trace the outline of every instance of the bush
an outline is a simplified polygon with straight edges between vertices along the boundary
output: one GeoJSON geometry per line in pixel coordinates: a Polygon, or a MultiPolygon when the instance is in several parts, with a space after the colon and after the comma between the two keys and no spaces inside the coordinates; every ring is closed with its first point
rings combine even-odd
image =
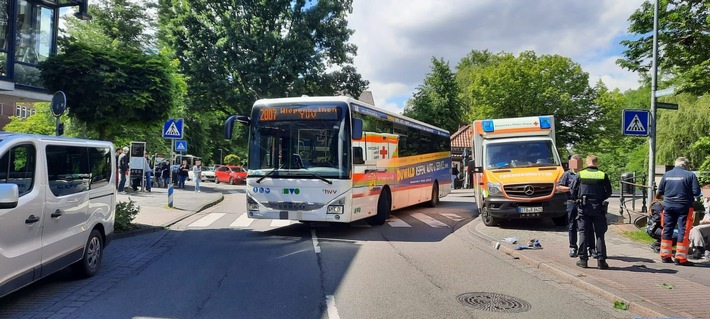
{"type": "Polygon", "coordinates": [[[132,222],[137,214],[140,212],[140,206],[136,205],[134,201],[129,198],[129,202],[117,202],[115,211],[116,213],[114,229],[116,231],[126,231],[132,229],[132,222]]]}

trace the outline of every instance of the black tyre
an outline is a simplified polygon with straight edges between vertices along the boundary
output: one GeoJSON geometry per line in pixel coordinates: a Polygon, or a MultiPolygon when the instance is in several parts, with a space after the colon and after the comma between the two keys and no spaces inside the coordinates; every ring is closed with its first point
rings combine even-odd
{"type": "Polygon", "coordinates": [[[553,223],[557,226],[564,226],[568,225],[568,219],[566,215],[558,217],[556,217],[552,218],[553,223]]]}
{"type": "Polygon", "coordinates": [[[215,177],[215,183],[218,184],[220,183],[218,178],[215,177]]]}
{"type": "Polygon", "coordinates": [[[368,223],[372,225],[380,225],[384,224],[389,217],[391,212],[391,199],[390,194],[388,189],[384,189],[379,197],[377,207],[377,214],[369,218],[368,223]]]}
{"type": "Polygon", "coordinates": [[[98,230],[94,229],[91,233],[84,248],[84,253],[82,259],[72,265],[72,269],[77,276],[84,278],[90,277],[96,274],[102,261],[104,244],[103,238],[101,234],[98,230]]]}
{"type": "Polygon", "coordinates": [[[489,209],[487,206],[483,205],[481,213],[481,218],[483,222],[486,226],[494,226],[498,224],[499,223],[498,219],[493,217],[490,213],[489,209]]]}
{"type": "Polygon", "coordinates": [[[431,198],[429,202],[427,202],[427,206],[432,207],[434,207],[438,205],[439,201],[439,192],[438,183],[436,182],[433,184],[431,198]]]}
{"type": "Polygon", "coordinates": [[[234,185],[237,183],[235,183],[233,178],[230,177],[229,182],[230,185],[234,185]]]}

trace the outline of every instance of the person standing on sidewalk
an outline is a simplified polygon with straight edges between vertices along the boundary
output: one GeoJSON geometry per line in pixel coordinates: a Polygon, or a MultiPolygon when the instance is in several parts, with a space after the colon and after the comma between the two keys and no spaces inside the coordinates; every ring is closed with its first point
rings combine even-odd
{"type": "Polygon", "coordinates": [[[451,174],[452,188],[452,189],[456,189],[456,180],[458,176],[459,172],[457,166],[452,164],[451,174]]]}
{"type": "Polygon", "coordinates": [[[188,177],[188,173],[190,168],[186,160],[183,160],[181,165],[179,166],[178,171],[178,180],[179,178],[178,188],[185,189],[185,182],[188,177]]]}
{"type": "Polygon", "coordinates": [[[145,161],[144,167],[145,183],[146,183],[144,188],[149,192],[151,192],[152,184],[152,169],[150,161],[150,154],[146,151],[144,155],[145,161]]]}
{"type": "Polygon", "coordinates": [[[692,225],[686,225],[692,204],[695,197],[701,196],[701,191],[697,177],[695,174],[687,170],[689,165],[688,159],[684,157],[678,157],[675,161],[675,167],[663,175],[657,189],[656,198],[663,198],[664,207],[663,218],[663,230],[661,242],[660,256],[663,263],[669,263],[673,262],[677,265],[683,265],[690,266],[694,264],[688,261],[689,239],[689,232],[692,225]],[[678,226],[678,238],[675,259],[672,259],[672,240],[673,230],[678,226]]]}
{"type": "Polygon", "coordinates": [[[118,192],[123,193],[125,193],[126,176],[128,171],[128,167],[129,159],[128,155],[129,149],[128,147],[124,147],[121,155],[119,155],[119,163],[120,181],[118,187],[118,192]]]}
{"type": "Polygon", "coordinates": [[[578,257],[578,237],[577,206],[572,198],[570,191],[573,182],[577,180],[578,172],[581,168],[582,164],[580,155],[574,154],[569,157],[569,168],[561,177],[558,182],[557,189],[558,191],[567,193],[567,209],[568,227],[569,249],[570,247],[569,256],[573,258],[578,257]]]}
{"type": "Polygon", "coordinates": [[[120,163],[119,159],[121,154],[122,154],[122,149],[120,148],[116,148],[115,153],[116,173],[116,182],[115,180],[116,185],[114,185],[118,188],[120,176],[120,163]]]}
{"type": "Polygon", "coordinates": [[[200,191],[201,171],[201,161],[197,160],[195,164],[192,169],[195,181],[195,192],[199,193],[200,191]]]}
{"type": "Polygon", "coordinates": [[[608,269],[605,236],[608,227],[606,217],[608,203],[606,200],[612,195],[612,187],[607,174],[598,169],[598,158],[594,155],[589,155],[586,159],[586,167],[579,172],[577,180],[573,182],[571,190],[572,197],[577,204],[579,217],[579,222],[578,226],[581,238],[579,250],[579,256],[580,260],[576,263],[578,267],[588,268],[588,246],[594,244],[594,237],[596,237],[596,241],[598,260],[597,268],[602,269],[608,269]]]}

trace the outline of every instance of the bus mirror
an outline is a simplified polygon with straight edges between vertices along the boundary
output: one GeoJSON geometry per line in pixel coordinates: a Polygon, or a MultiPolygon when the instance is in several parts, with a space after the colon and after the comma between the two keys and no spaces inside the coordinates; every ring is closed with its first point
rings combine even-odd
{"type": "Polygon", "coordinates": [[[363,128],[363,120],[361,119],[353,119],[352,124],[352,139],[355,140],[359,140],[362,138],[363,128]]]}
{"type": "Polygon", "coordinates": [[[236,120],[242,124],[249,126],[251,121],[251,120],[248,116],[240,115],[236,115],[236,120]]]}
{"type": "Polygon", "coordinates": [[[225,125],[225,139],[229,140],[230,139],[232,138],[233,128],[234,122],[237,121],[245,125],[250,125],[251,120],[248,116],[240,115],[232,115],[226,120],[225,125]]]}

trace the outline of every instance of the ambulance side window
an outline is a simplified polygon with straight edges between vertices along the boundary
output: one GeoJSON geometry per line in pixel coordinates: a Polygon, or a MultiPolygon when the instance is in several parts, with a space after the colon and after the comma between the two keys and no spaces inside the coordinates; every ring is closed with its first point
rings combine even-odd
{"type": "Polygon", "coordinates": [[[32,144],[16,146],[4,154],[0,160],[0,183],[13,183],[18,185],[19,195],[22,196],[30,192],[33,187],[35,178],[36,158],[36,150],[32,144]]]}

